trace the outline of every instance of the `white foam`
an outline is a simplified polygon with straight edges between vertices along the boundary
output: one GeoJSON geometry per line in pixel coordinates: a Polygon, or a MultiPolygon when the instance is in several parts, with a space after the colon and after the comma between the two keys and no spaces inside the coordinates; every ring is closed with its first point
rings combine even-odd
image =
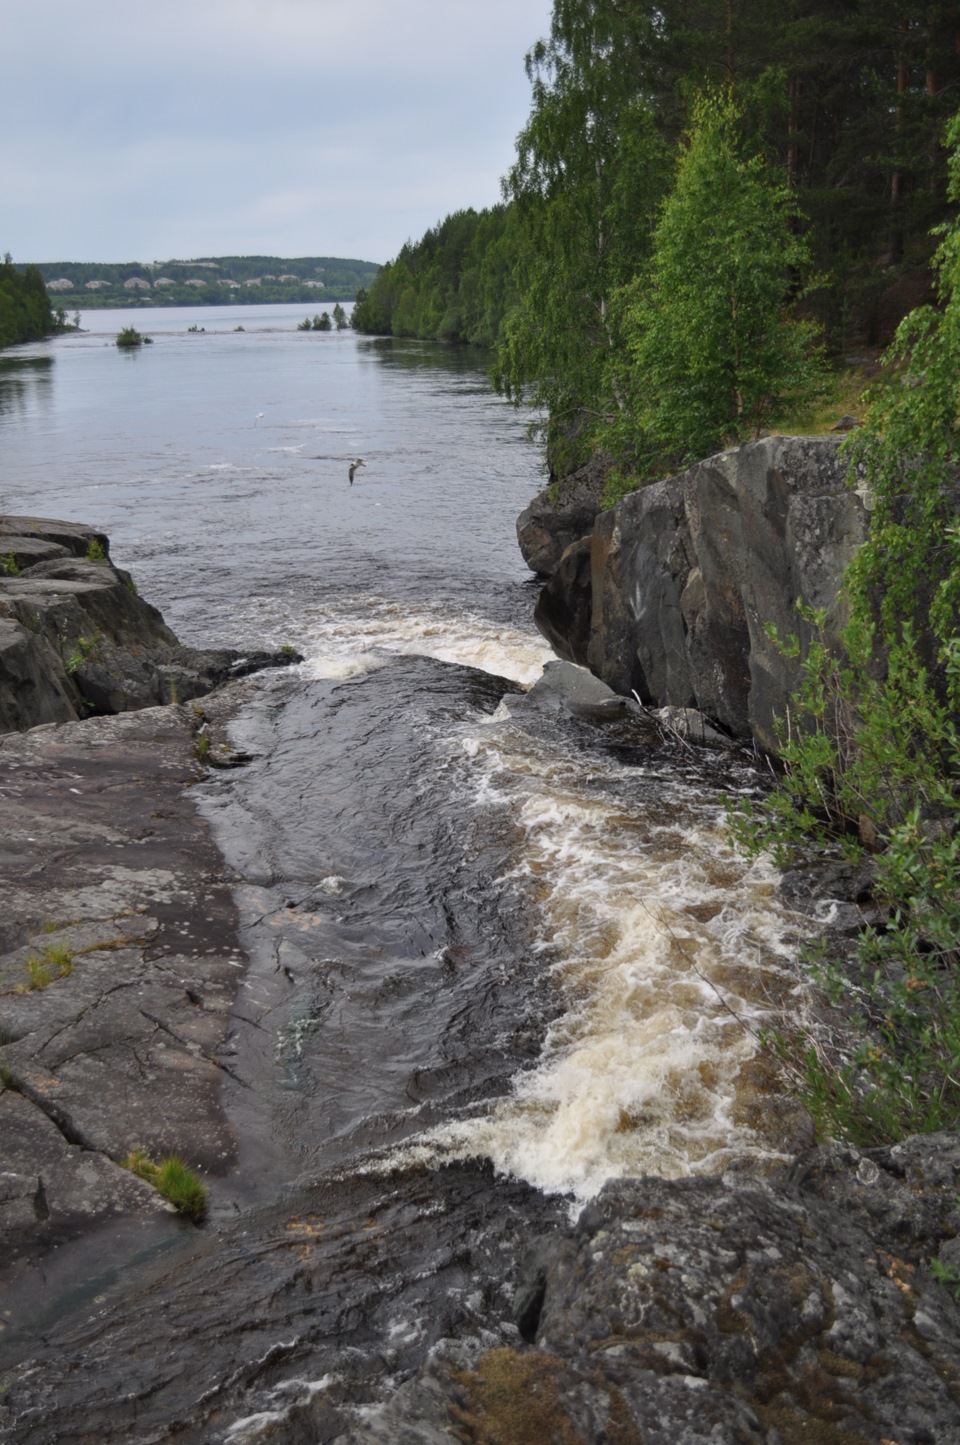
{"type": "Polygon", "coordinates": [[[548,1191],[587,1200],[611,1177],[647,1173],[670,1177],[720,1166],[736,1153],[768,1148],[736,1115],[737,1073],[757,1049],[757,1028],[770,1015],[770,990],[782,992],[794,983],[786,968],[804,925],[777,900],[771,866],[739,859],[727,844],[720,798],[694,785],[662,784],[659,797],[649,785],[631,802],[631,775],[640,783],[647,771],[535,748],[507,724],[473,732],[464,745],[477,770],[476,795],[483,805],[510,806],[523,840],[511,881],[528,898],[542,920],[534,950],[565,1003],[562,1015],[549,1029],[538,1065],[514,1079],[511,1094],[484,1113],[423,1135],[413,1149],[431,1157],[488,1157],[498,1170],[548,1191]]]}

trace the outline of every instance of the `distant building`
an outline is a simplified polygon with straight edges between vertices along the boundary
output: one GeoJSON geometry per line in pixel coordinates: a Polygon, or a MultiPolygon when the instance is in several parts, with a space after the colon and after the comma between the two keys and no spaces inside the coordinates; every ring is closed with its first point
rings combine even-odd
{"type": "Polygon", "coordinates": [[[240,284],[238,281],[231,279],[223,279],[221,283],[224,286],[229,289],[240,289],[240,284]]]}
{"type": "Polygon", "coordinates": [[[48,292],[59,292],[74,290],[74,282],[67,278],[62,277],[46,283],[48,292]]]}
{"type": "Polygon", "coordinates": [[[129,291],[151,289],[151,285],[150,281],[142,277],[135,276],[130,278],[123,283],[125,289],[129,291]]]}
{"type": "Polygon", "coordinates": [[[112,283],[110,281],[102,279],[91,279],[85,283],[85,289],[92,291],[96,291],[109,288],[112,283]]]}
{"type": "Polygon", "coordinates": [[[294,274],[281,274],[278,279],[281,283],[292,282],[299,282],[300,278],[294,274]]]}
{"type": "Polygon", "coordinates": [[[200,288],[204,288],[210,283],[203,279],[197,278],[190,278],[185,281],[184,285],[200,288]]]}
{"type": "Polygon", "coordinates": [[[157,278],[156,278],[153,284],[155,288],[167,288],[175,286],[177,284],[175,280],[166,276],[162,276],[157,278]]]}
{"type": "Polygon", "coordinates": [[[269,282],[272,281],[276,281],[276,276],[269,274],[264,274],[261,280],[269,282]]]}
{"type": "Polygon", "coordinates": [[[247,287],[251,287],[260,286],[262,283],[261,278],[247,278],[243,284],[247,287]]]}
{"type": "Polygon", "coordinates": [[[306,280],[303,284],[308,287],[318,289],[325,289],[325,282],[314,280],[306,280]]]}

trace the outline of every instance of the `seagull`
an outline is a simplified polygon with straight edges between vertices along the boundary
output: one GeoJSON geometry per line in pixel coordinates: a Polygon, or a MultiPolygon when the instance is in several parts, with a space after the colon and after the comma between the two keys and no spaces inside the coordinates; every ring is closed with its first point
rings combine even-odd
{"type": "Polygon", "coordinates": [[[349,466],[348,475],[350,484],[353,485],[355,474],[358,468],[365,466],[365,462],[363,458],[358,458],[349,466]]]}
{"type": "Polygon", "coordinates": [[[255,427],[261,418],[265,413],[261,412],[256,414],[255,421],[255,427]]]}

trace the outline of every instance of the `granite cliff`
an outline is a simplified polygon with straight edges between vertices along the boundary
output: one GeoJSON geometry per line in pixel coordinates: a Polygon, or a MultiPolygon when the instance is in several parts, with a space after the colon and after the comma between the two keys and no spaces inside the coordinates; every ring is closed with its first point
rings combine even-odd
{"type": "Polygon", "coordinates": [[[580,488],[550,516],[550,499],[543,494],[520,518],[517,534],[528,565],[550,574],[536,606],[536,623],[560,657],[584,665],[621,695],[636,693],[645,705],[697,708],[738,738],[753,738],[765,751],[777,751],[777,720],[786,718],[798,678],[798,662],[785,656],[770,635],[809,634],[796,604],[826,611],[828,637],[842,624],[841,578],[867,533],[867,513],[862,494],[849,487],[837,438],[770,437],[703,460],[683,473],[632,492],[608,512],[593,508],[592,525],[573,541],[568,536],[590,518],[580,488]]]}

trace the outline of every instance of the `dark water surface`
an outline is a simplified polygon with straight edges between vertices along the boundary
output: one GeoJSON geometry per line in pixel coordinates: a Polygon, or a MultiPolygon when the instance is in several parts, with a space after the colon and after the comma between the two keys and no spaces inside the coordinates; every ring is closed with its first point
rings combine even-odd
{"type": "Polygon", "coordinates": [[[551,1229],[611,1176],[648,1171],[675,1176],[773,1147],[743,1104],[743,1073],[756,1045],[732,1013],[756,1022],[788,989],[796,923],[777,902],[771,870],[735,859],[724,840],[722,794],[757,786],[747,765],[664,748],[641,722],[581,723],[523,697],[548,655],[530,623],[534,594],[515,544],[514,517],[542,482],[525,420],[491,393],[476,356],[418,343],[294,331],[302,307],[87,314],[85,333],[7,355],[0,364],[2,509],[95,523],[111,535],[113,555],[188,642],[298,646],[307,660],[293,674],[260,679],[233,729],[252,762],[205,785],[201,805],[236,876],[248,968],[228,1063],[250,1087],[229,1084],[223,1099],[240,1138],[240,1172],[217,1185],[214,1221],[168,1259],[131,1266],[99,1312],[69,1312],[22,1347],[38,1385],[21,1440],[333,1440],[355,1408],[394,1389],[446,1335],[497,1343],[512,1336],[510,1298],[518,1253],[532,1234],[551,1229]],[[111,344],[117,329],[131,321],[156,341],[132,356],[111,344]],[[367,461],[351,488],[346,467],[359,455],[367,461]]]}

